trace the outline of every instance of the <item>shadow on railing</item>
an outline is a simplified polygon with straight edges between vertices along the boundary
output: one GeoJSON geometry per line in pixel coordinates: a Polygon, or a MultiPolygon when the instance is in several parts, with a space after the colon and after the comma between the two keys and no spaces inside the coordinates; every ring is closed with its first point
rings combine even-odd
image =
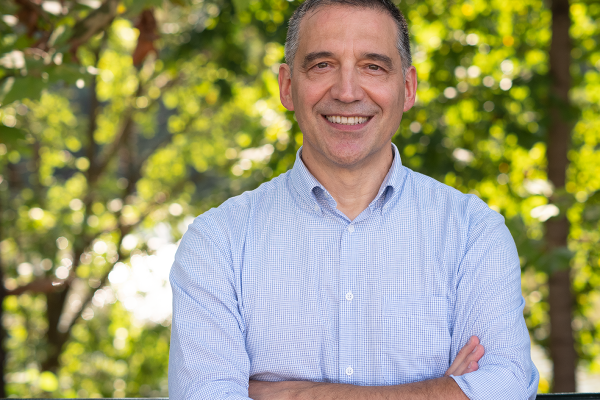
{"type": "MultiPolygon", "coordinates": [[[[537,400],[600,400],[600,393],[560,393],[556,394],[537,394],[537,400]]],[[[117,399],[113,398],[110,400],[138,400],[141,398],[127,398],[117,399]]],[[[167,398],[144,398],[150,400],[170,400],[167,398]]],[[[28,399],[20,399],[23,400],[48,400],[46,399],[35,399],[32,398],[28,399]]],[[[78,399],[81,400],[98,400],[96,399],[78,399]]],[[[68,400],[66,399],[57,399],[60,400],[68,400]]]]}
{"type": "Polygon", "coordinates": [[[538,400],[556,400],[560,399],[565,400],[596,400],[600,399],[600,393],[560,393],[556,394],[538,394],[537,397],[538,400]]]}

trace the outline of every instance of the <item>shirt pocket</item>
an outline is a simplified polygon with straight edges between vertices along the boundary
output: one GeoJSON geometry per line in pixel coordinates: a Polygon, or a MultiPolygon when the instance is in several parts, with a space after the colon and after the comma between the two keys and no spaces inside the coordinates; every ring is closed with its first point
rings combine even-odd
{"type": "Polygon", "coordinates": [[[381,345],[380,364],[384,382],[389,385],[409,383],[443,376],[449,365],[451,341],[448,324],[448,307],[446,297],[434,296],[426,296],[415,298],[395,298],[389,299],[383,304],[380,331],[380,341],[381,345]]]}
{"type": "Polygon", "coordinates": [[[246,348],[250,361],[250,376],[254,379],[268,381],[293,380],[311,380],[311,377],[320,376],[320,365],[323,331],[318,307],[314,298],[315,292],[291,275],[270,274],[264,281],[260,289],[255,292],[248,310],[248,319],[246,335],[246,348]]]}

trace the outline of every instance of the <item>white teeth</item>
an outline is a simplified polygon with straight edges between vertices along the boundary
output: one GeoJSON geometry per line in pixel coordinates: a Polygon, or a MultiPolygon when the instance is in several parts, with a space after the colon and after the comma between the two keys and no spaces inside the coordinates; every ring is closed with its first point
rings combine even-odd
{"type": "Polygon", "coordinates": [[[368,118],[366,117],[354,117],[332,116],[328,116],[326,117],[330,122],[334,123],[348,125],[352,125],[361,124],[367,122],[368,118]]]}

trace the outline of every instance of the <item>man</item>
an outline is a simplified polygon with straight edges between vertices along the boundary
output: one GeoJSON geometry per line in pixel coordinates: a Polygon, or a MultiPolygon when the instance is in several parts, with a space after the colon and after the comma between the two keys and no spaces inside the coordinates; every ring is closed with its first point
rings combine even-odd
{"type": "Polygon", "coordinates": [[[536,397],[538,374],[531,361],[529,337],[522,313],[519,261],[513,241],[501,217],[474,196],[464,194],[402,166],[399,154],[391,142],[404,112],[413,106],[417,87],[415,67],[411,66],[407,26],[401,14],[388,0],[306,0],[291,18],[286,47],[286,63],[280,67],[279,81],[282,105],[294,111],[305,140],[292,170],[198,217],[183,238],[171,274],[174,302],[168,390],[172,399],[524,399],[536,397]]]}

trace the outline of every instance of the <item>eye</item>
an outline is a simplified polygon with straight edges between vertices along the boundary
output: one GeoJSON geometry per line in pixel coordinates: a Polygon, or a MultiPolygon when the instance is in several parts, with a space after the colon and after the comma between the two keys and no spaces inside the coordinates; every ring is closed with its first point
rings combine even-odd
{"type": "Polygon", "coordinates": [[[368,67],[370,70],[377,71],[381,69],[378,65],[371,64],[369,65],[368,66],[368,67]]]}
{"type": "Polygon", "coordinates": [[[328,65],[328,63],[326,62],[321,62],[316,65],[318,69],[326,68],[328,65]]]}

